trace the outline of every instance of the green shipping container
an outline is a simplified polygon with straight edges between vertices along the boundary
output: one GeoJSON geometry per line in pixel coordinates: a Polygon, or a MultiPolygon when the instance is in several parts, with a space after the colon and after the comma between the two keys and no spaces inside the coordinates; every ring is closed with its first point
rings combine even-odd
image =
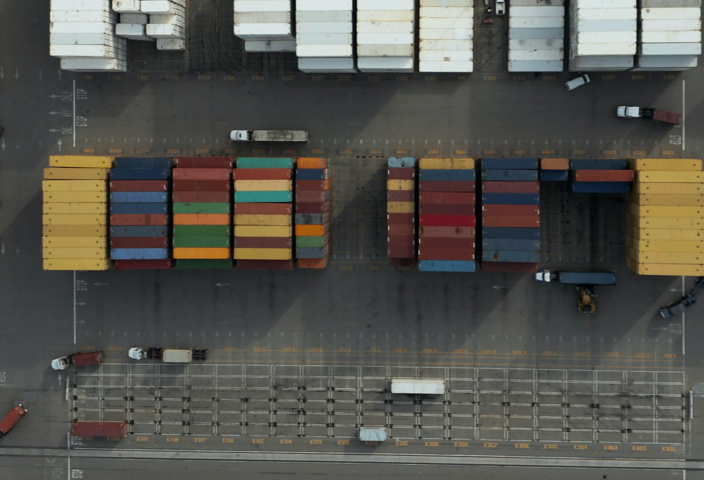
{"type": "Polygon", "coordinates": [[[250,203],[292,203],[292,192],[288,191],[242,191],[240,192],[235,192],[235,202],[250,203]]]}
{"type": "Polygon", "coordinates": [[[173,228],[173,233],[174,237],[180,236],[189,237],[197,236],[216,237],[216,236],[223,237],[227,237],[231,236],[231,227],[227,225],[215,225],[211,226],[205,225],[175,225],[173,228]]]}
{"type": "Polygon", "coordinates": [[[237,158],[237,168],[255,168],[259,169],[264,168],[285,168],[290,169],[294,168],[295,162],[294,158],[267,158],[245,157],[237,158]]]}
{"type": "Polygon", "coordinates": [[[226,259],[222,260],[215,260],[192,259],[188,260],[176,260],[176,269],[233,269],[233,260],[226,259]]]}
{"type": "Polygon", "coordinates": [[[231,213],[231,208],[230,203],[173,203],[173,214],[227,214],[231,213]]]}
{"type": "Polygon", "coordinates": [[[231,246],[230,236],[175,236],[172,240],[174,248],[224,248],[231,246]]]}
{"type": "Polygon", "coordinates": [[[322,236],[300,236],[296,238],[296,248],[307,247],[324,247],[326,243],[326,237],[322,236]]]}

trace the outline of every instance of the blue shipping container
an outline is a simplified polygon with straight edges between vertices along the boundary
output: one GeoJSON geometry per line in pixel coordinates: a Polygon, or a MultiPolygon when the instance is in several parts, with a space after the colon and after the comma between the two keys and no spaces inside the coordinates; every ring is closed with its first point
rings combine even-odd
{"type": "Polygon", "coordinates": [[[168,214],[168,204],[164,203],[114,203],[110,205],[110,211],[111,215],[130,214],[168,214]]]}
{"type": "Polygon", "coordinates": [[[296,250],[296,258],[303,259],[321,259],[326,257],[327,253],[326,247],[297,247],[296,250]]]}
{"type": "Polygon", "coordinates": [[[326,219],[329,223],[329,214],[295,214],[295,223],[298,225],[322,225],[326,223],[326,219]]]}
{"type": "Polygon", "coordinates": [[[497,194],[486,194],[482,195],[482,200],[483,204],[496,205],[539,205],[539,195],[531,194],[508,194],[501,193],[497,194]]]}
{"type": "Polygon", "coordinates": [[[624,159],[574,159],[570,161],[570,170],[618,170],[627,169],[627,161],[624,159]]]}
{"type": "Polygon", "coordinates": [[[490,262],[499,262],[522,263],[539,263],[539,252],[513,251],[507,251],[485,250],[483,252],[483,261],[490,262]]]}
{"type": "Polygon", "coordinates": [[[329,169],[296,169],[296,180],[325,180],[329,178],[329,169]]]}
{"type": "Polygon", "coordinates": [[[415,158],[411,157],[404,157],[400,158],[394,157],[390,157],[388,161],[388,168],[414,168],[416,164],[415,158]]]}
{"type": "Polygon", "coordinates": [[[559,282],[563,284],[582,285],[616,285],[616,275],[612,272],[559,272],[559,282]]]}
{"type": "Polygon", "coordinates": [[[540,170],[540,181],[569,181],[569,170],[540,170]]]}
{"type": "Polygon", "coordinates": [[[538,181],[538,171],[528,170],[484,170],[482,173],[482,179],[486,181],[538,181]]]}
{"type": "Polygon", "coordinates": [[[110,235],[113,237],[164,237],[168,236],[168,227],[162,226],[117,226],[110,228],[110,235]]]}
{"type": "Polygon", "coordinates": [[[490,250],[513,251],[531,251],[538,252],[540,249],[540,241],[536,240],[526,240],[504,239],[484,239],[483,244],[483,248],[490,250]]]}
{"type": "Polygon", "coordinates": [[[475,170],[467,169],[448,169],[444,170],[440,169],[421,169],[419,177],[421,181],[476,181],[476,175],[475,170]]]}
{"type": "Polygon", "coordinates": [[[164,169],[171,168],[172,164],[171,159],[166,157],[120,157],[115,159],[115,168],[155,168],[164,169]]]}
{"type": "Polygon", "coordinates": [[[110,199],[111,203],[169,203],[169,194],[166,192],[112,192],[110,195],[110,199]]]}
{"type": "Polygon", "coordinates": [[[110,180],[161,180],[171,178],[171,169],[149,168],[122,168],[120,169],[112,169],[110,172],[110,180]]]}
{"type": "Polygon", "coordinates": [[[128,248],[124,249],[111,249],[111,258],[114,260],[160,260],[169,258],[169,253],[168,249],[138,248],[128,248]]]}
{"type": "Polygon", "coordinates": [[[422,260],[418,262],[419,267],[419,271],[430,272],[460,272],[471,273],[476,271],[476,265],[474,261],[451,261],[429,260],[422,260]]]}
{"type": "Polygon", "coordinates": [[[572,191],[576,193],[628,193],[630,190],[630,182],[572,182],[572,191]]]}
{"type": "Polygon", "coordinates": [[[482,170],[500,170],[504,169],[513,170],[525,170],[538,169],[538,158],[488,158],[486,159],[482,159],[482,170]]]}
{"type": "Polygon", "coordinates": [[[504,239],[527,240],[533,240],[540,239],[540,229],[536,228],[511,228],[491,227],[487,227],[482,230],[483,239],[504,239]]]}

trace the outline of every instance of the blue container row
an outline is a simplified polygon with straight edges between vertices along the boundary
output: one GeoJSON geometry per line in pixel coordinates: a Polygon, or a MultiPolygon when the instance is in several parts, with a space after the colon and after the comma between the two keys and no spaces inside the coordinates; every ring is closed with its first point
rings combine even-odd
{"type": "Polygon", "coordinates": [[[539,205],[539,195],[533,194],[515,194],[493,193],[491,194],[482,194],[482,200],[483,204],[490,205],[539,205]]]}
{"type": "Polygon", "coordinates": [[[114,260],[162,260],[170,258],[169,249],[161,248],[127,248],[123,249],[111,249],[111,258],[114,260]]]}
{"type": "Polygon", "coordinates": [[[171,168],[115,168],[110,171],[110,180],[162,180],[171,178],[172,170],[171,168]]]}
{"type": "Polygon", "coordinates": [[[446,169],[442,170],[438,169],[421,169],[419,177],[420,181],[476,181],[476,172],[472,169],[446,169]]]}
{"type": "Polygon", "coordinates": [[[172,164],[171,158],[165,157],[119,157],[115,159],[115,168],[126,169],[142,169],[146,168],[153,169],[166,169],[171,168],[172,164]]]}
{"type": "Polygon", "coordinates": [[[169,211],[169,205],[166,203],[114,203],[110,205],[110,215],[133,214],[167,214],[169,211]]]}
{"type": "Polygon", "coordinates": [[[483,239],[483,248],[488,250],[511,251],[522,251],[539,252],[540,248],[540,241],[536,240],[526,240],[504,239],[483,239]]]}
{"type": "Polygon", "coordinates": [[[538,158],[487,158],[482,160],[482,170],[538,170],[538,158]]]}
{"type": "Polygon", "coordinates": [[[522,263],[539,263],[539,252],[527,251],[507,251],[485,250],[484,249],[482,257],[484,262],[499,262],[522,263]]]}
{"type": "Polygon", "coordinates": [[[461,272],[472,273],[476,271],[476,265],[474,261],[454,261],[446,260],[448,261],[436,260],[422,260],[418,262],[419,267],[419,271],[430,272],[461,272]]]}
{"type": "Polygon", "coordinates": [[[482,173],[482,180],[487,181],[538,181],[538,170],[484,170],[482,173]]]}
{"type": "Polygon", "coordinates": [[[630,190],[630,182],[572,182],[572,191],[576,193],[628,193],[630,190]]]}
{"type": "Polygon", "coordinates": [[[574,159],[570,161],[570,170],[621,170],[629,168],[625,159],[574,159]]]}
{"type": "Polygon", "coordinates": [[[569,170],[541,170],[540,175],[540,181],[569,181],[569,170]]]}
{"type": "Polygon", "coordinates": [[[169,192],[112,192],[110,195],[110,199],[111,203],[170,203],[169,192]]]}

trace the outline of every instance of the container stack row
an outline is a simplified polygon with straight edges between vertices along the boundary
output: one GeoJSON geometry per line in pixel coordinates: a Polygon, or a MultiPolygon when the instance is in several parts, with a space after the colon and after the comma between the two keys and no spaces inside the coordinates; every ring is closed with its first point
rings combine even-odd
{"type": "Polygon", "coordinates": [[[449,272],[474,272],[476,268],[475,260],[476,244],[476,176],[474,159],[466,158],[442,159],[422,158],[419,163],[419,226],[418,255],[420,271],[449,272]]]}
{"type": "Polygon", "coordinates": [[[296,48],[299,70],[311,73],[356,73],[353,43],[353,0],[296,0],[296,48]]]}
{"type": "Polygon", "coordinates": [[[630,186],[635,177],[635,172],[629,169],[626,160],[616,159],[574,159],[570,161],[570,167],[573,172],[572,191],[576,193],[626,193],[630,191],[630,186]]]}
{"type": "Polygon", "coordinates": [[[420,0],[420,33],[419,72],[448,72],[469,73],[473,72],[473,52],[474,0],[460,0],[449,3],[445,0],[420,0]]]}
{"type": "Polygon", "coordinates": [[[363,72],[390,72],[409,73],[414,71],[415,31],[415,0],[389,0],[382,2],[375,0],[357,0],[357,61],[358,69],[363,72]]]}
{"type": "Polygon", "coordinates": [[[286,270],[293,269],[293,169],[296,161],[291,158],[237,158],[237,169],[233,172],[235,195],[235,211],[234,222],[235,226],[234,255],[239,269],[267,270],[271,269],[286,270]]]}
{"type": "Polygon", "coordinates": [[[113,265],[109,254],[107,226],[108,222],[108,178],[111,167],[115,159],[110,157],[51,156],[49,169],[45,167],[42,186],[43,196],[43,270],[109,270],[113,265]]]}
{"type": "Polygon", "coordinates": [[[291,0],[234,0],[234,35],[245,41],[245,51],[250,52],[292,52],[296,50],[296,42],[293,27],[293,13],[291,0]]]}
{"type": "Polygon", "coordinates": [[[186,0],[141,0],[140,5],[141,13],[149,15],[149,20],[146,26],[146,35],[150,38],[156,39],[156,45],[158,50],[170,51],[181,51],[186,49],[186,0]]]}
{"type": "Polygon", "coordinates": [[[173,255],[178,269],[225,269],[232,268],[231,238],[232,228],[232,215],[231,211],[232,197],[232,157],[179,157],[174,160],[176,168],[173,169],[173,255]]]}
{"type": "Polygon", "coordinates": [[[331,214],[331,194],[329,174],[329,162],[327,158],[298,158],[297,161],[295,198],[296,202],[295,213],[296,255],[298,267],[309,269],[323,269],[327,267],[329,252],[329,241],[331,214]]]}
{"type": "Polygon", "coordinates": [[[563,158],[542,158],[540,161],[540,181],[558,181],[565,182],[569,180],[569,159],[563,158]]]}
{"type": "Polygon", "coordinates": [[[169,227],[170,211],[169,189],[172,171],[170,158],[133,158],[123,157],[115,159],[115,166],[110,173],[110,241],[111,255],[117,269],[170,269],[173,265],[171,258],[169,227]]]}
{"type": "Polygon", "coordinates": [[[564,68],[563,60],[564,56],[564,35],[565,17],[564,0],[553,0],[549,2],[542,0],[511,0],[509,11],[509,45],[508,72],[561,72],[564,68]]]}
{"type": "Polygon", "coordinates": [[[413,266],[416,262],[416,158],[408,157],[398,158],[392,157],[388,159],[387,178],[387,250],[389,265],[400,267],[413,266]]]}
{"type": "Polygon", "coordinates": [[[538,164],[538,158],[493,158],[482,160],[482,270],[500,272],[537,272],[540,248],[540,226],[538,164]]]}
{"type": "Polygon", "coordinates": [[[642,275],[704,276],[704,177],[701,160],[689,159],[643,159],[631,161],[637,175],[637,182],[628,207],[626,265],[635,273],[642,275]]]}

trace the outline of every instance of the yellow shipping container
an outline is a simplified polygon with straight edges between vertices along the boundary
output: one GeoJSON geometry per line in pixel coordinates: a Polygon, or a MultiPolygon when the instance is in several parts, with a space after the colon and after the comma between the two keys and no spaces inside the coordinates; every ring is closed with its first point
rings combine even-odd
{"type": "Polygon", "coordinates": [[[678,229],[687,230],[692,229],[697,230],[704,229],[704,218],[670,218],[648,217],[641,217],[633,215],[628,215],[628,225],[632,225],[636,228],[670,229],[678,229]]]}
{"type": "Polygon", "coordinates": [[[234,237],[283,237],[287,238],[293,236],[293,229],[289,226],[235,226],[234,231],[234,237]]]}
{"type": "Polygon", "coordinates": [[[107,237],[94,237],[82,236],[78,237],[56,236],[45,236],[42,240],[42,247],[44,248],[107,248],[107,237]]]}
{"type": "Polygon", "coordinates": [[[689,241],[704,240],[704,230],[692,230],[670,229],[646,229],[630,228],[629,226],[628,233],[636,239],[645,240],[685,240],[689,241]]]}
{"type": "Polygon", "coordinates": [[[641,183],[648,183],[652,182],[663,183],[704,183],[704,173],[671,171],[644,171],[640,172],[637,172],[637,181],[641,183]]]}
{"type": "Polygon", "coordinates": [[[42,250],[43,258],[48,259],[109,259],[109,250],[105,247],[101,248],[46,248],[42,250]]]}
{"type": "Polygon", "coordinates": [[[86,168],[112,168],[114,163],[115,157],[101,156],[87,156],[65,155],[52,155],[48,164],[52,167],[63,167],[86,168]]]}
{"type": "Polygon", "coordinates": [[[230,248],[202,248],[173,248],[173,259],[231,259],[230,248]]]}
{"type": "Polygon", "coordinates": [[[663,241],[657,240],[647,240],[637,241],[629,243],[628,239],[633,237],[627,236],[627,244],[632,246],[641,252],[662,252],[685,253],[697,253],[704,252],[704,241],[696,241],[674,240],[663,241]]]}
{"type": "Polygon", "coordinates": [[[43,228],[43,236],[58,237],[107,237],[108,233],[108,229],[107,226],[88,226],[82,225],[78,226],[60,225],[59,226],[53,225],[49,226],[45,225],[43,228]]]}
{"type": "Polygon", "coordinates": [[[108,214],[108,207],[106,203],[43,203],[43,214],[108,214]]]}
{"type": "Polygon", "coordinates": [[[419,161],[419,167],[422,169],[475,169],[475,160],[471,158],[421,158],[419,161]]]}
{"type": "Polygon", "coordinates": [[[288,226],[292,225],[292,215],[278,215],[256,214],[238,214],[234,215],[234,225],[253,226],[288,226]]]}
{"type": "Polygon", "coordinates": [[[102,271],[111,269],[113,265],[112,261],[103,259],[99,260],[77,259],[43,259],[43,270],[49,270],[66,271],[79,270],[102,271]]]}
{"type": "Polygon", "coordinates": [[[658,264],[683,264],[704,265],[704,253],[699,254],[695,253],[652,252],[641,252],[635,249],[629,249],[628,256],[639,263],[658,264]]]}
{"type": "Polygon", "coordinates": [[[107,182],[103,181],[83,180],[44,180],[42,183],[42,190],[45,192],[106,192],[108,188],[107,182]]]}
{"type": "Polygon", "coordinates": [[[234,248],[234,259],[239,260],[289,260],[293,258],[291,249],[271,248],[234,248]]]}
{"type": "Polygon", "coordinates": [[[676,218],[704,218],[704,208],[687,206],[642,206],[631,203],[629,206],[629,212],[640,217],[653,217],[676,218]]]}
{"type": "Polygon", "coordinates": [[[234,187],[235,191],[292,191],[292,180],[234,180],[234,187]]]}
{"type": "Polygon", "coordinates": [[[387,202],[387,213],[415,213],[415,203],[411,202],[387,202]]]}
{"type": "Polygon", "coordinates": [[[106,168],[50,168],[44,168],[43,177],[46,180],[108,180],[110,170],[106,168]]]}
{"type": "Polygon", "coordinates": [[[636,159],[634,163],[634,169],[641,171],[689,171],[702,172],[702,160],[696,159],[636,159]]]}
{"type": "Polygon", "coordinates": [[[95,226],[100,225],[108,225],[108,215],[71,214],[53,214],[51,215],[43,215],[43,225],[91,225],[95,226]]]}
{"type": "Polygon", "coordinates": [[[44,192],[43,197],[43,202],[48,203],[58,202],[61,203],[106,203],[108,198],[108,192],[44,192]]]}
{"type": "Polygon", "coordinates": [[[704,205],[704,195],[669,195],[663,194],[661,195],[635,195],[633,201],[642,206],[647,206],[651,205],[656,206],[699,206],[704,205]]]}
{"type": "Polygon", "coordinates": [[[639,194],[672,194],[685,195],[704,194],[704,184],[688,183],[690,184],[678,183],[637,183],[636,185],[635,192],[639,194]]]}
{"type": "Polygon", "coordinates": [[[387,190],[392,191],[413,191],[415,188],[415,180],[400,180],[394,179],[392,180],[387,180],[387,190]]]}
{"type": "Polygon", "coordinates": [[[700,265],[672,264],[654,264],[636,263],[634,267],[628,266],[639,275],[672,276],[701,276],[704,272],[704,266],[700,265]]]}

